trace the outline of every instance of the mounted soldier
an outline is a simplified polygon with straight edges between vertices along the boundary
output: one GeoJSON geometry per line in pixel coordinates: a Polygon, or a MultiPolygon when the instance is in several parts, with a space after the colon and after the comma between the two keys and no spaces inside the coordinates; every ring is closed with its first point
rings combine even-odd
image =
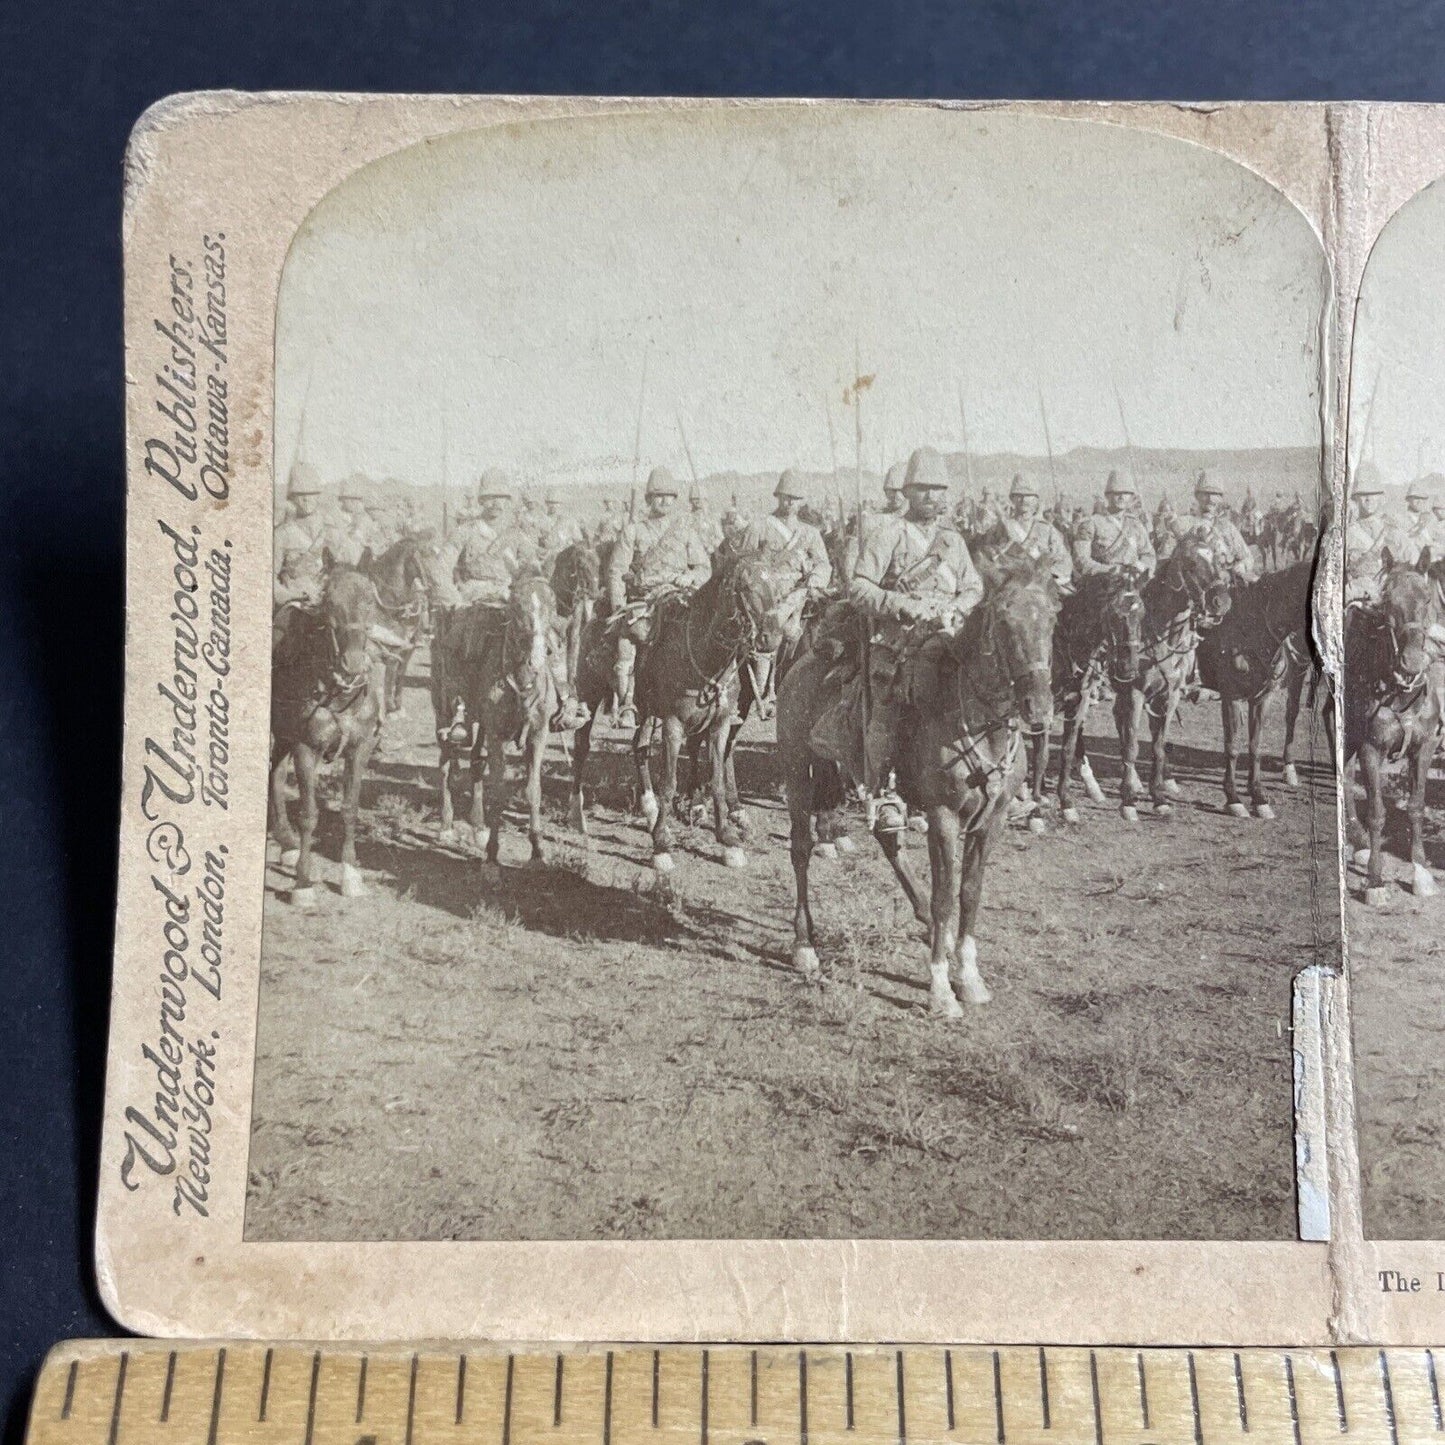
{"type": "Polygon", "coordinates": [[[288,480],[287,501],[292,514],[276,528],[273,538],[273,602],[278,609],[293,604],[312,606],[319,604],[325,581],[325,528],[318,513],[321,491],[319,475],[311,464],[299,462],[292,467],[288,480]]]}
{"type": "Polygon", "coordinates": [[[1433,558],[1440,556],[1440,533],[1431,510],[1432,490],[1429,478],[1419,478],[1409,484],[1406,493],[1407,518],[1402,530],[1406,548],[1402,561],[1415,566],[1428,547],[1433,558]]]}
{"type": "Polygon", "coordinates": [[[943,648],[982,598],[983,584],[962,535],[943,522],[951,478],[941,454],[931,448],[919,448],[909,460],[903,482],[904,514],[869,517],[849,585],[848,602],[867,621],[867,640],[862,667],[837,706],[821,716],[812,742],[819,754],[851,766],[861,721],[863,782],[870,794],[870,826],[883,833],[900,832],[907,826],[906,808],[891,776],[913,667],[923,666],[943,648]]]}
{"type": "Polygon", "coordinates": [[[1173,505],[1168,496],[1163,496],[1160,501],[1154,515],[1152,530],[1152,538],[1157,560],[1163,560],[1171,555],[1181,536],[1181,529],[1178,517],[1173,505]]]}
{"type": "Polygon", "coordinates": [[[652,634],[657,606],[667,597],[691,595],[711,574],[711,556],[693,527],[690,516],[675,510],[679,494],[678,484],[666,468],[656,467],[649,475],[645,491],[646,517],[625,523],[607,564],[606,587],[610,615],[617,619],[617,652],[613,673],[619,725],[636,726],[633,682],[638,646],[646,644],[652,634]]]}
{"type": "Polygon", "coordinates": [[[903,493],[903,482],[908,463],[900,462],[890,467],[885,474],[882,485],[884,497],[883,514],[888,515],[901,515],[906,505],[903,493]]]}
{"type": "Polygon", "coordinates": [[[342,514],[338,521],[325,529],[324,543],[332,563],[359,569],[368,552],[373,556],[380,555],[381,549],[376,546],[374,529],[366,511],[364,497],[354,476],[342,484],[337,494],[342,514]]]}
{"type": "Polygon", "coordinates": [[[1403,559],[1408,555],[1409,545],[1400,527],[1382,511],[1383,486],[1378,468],[1372,462],[1362,462],[1356,469],[1350,490],[1354,508],[1346,527],[1345,576],[1346,604],[1377,601],[1388,559],[1403,559]]]}
{"type": "Polygon", "coordinates": [[[535,564],[535,548],[515,527],[507,527],[507,513],[515,493],[502,471],[493,468],[482,475],[477,490],[478,515],[454,530],[441,547],[438,569],[438,602],[449,609],[482,601],[498,607],[505,605],[514,579],[524,566],[535,564]]]}
{"type": "Polygon", "coordinates": [[[1204,542],[1210,547],[1221,572],[1233,586],[1255,580],[1257,569],[1253,552],[1223,505],[1223,487],[1201,470],[1195,482],[1196,516],[1184,526],[1183,532],[1204,542]]]}
{"type": "Polygon", "coordinates": [[[1140,650],[1140,619],[1142,605],[1137,588],[1152,574],[1158,562],[1147,524],[1137,510],[1137,492],[1132,482],[1121,479],[1117,471],[1110,471],[1105,486],[1104,510],[1085,518],[1077,530],[1073,546],[1075,568],[1080,578],[1103,575],[1113,578],[1116,585],[1105,612],[1113,654],[1113,673],[1116,678],[1132,672],[1132,662],[1140,650]]]}
{"type": "Polygon", "coordinates": [[[399,531],[390,507],[381,495],[376,495],[364,503],[370,532],[370,542],[375,556],[383,553],[399,539],[399,531]]]}
{"type": "Polygon", "coordinates": [[[592,542],[599,547],[607,543],[615,541],[620,532],[621,524],[618,519],[614,503],[611,498],[603,498],[600,505],[600,514],[596,523],[592,530],[592,542]]]}
{"type": "Polygon", "coordinates": [[[780,476],[774,490],[775,511],[748,528],[742,543],[742,550],[767,552],[786,561],[792,587],[782,613],[784,644],[796,644],[802,634],[804,609],[808,601],[823,597],[832,583],[832,567],[821,533],[815,525],[803,520],[799,514],[805,491],[795,471],[787,468],[780,476]]]}
{"type": "Polygon", "coordinates": [[[740,503],[738,494],[734,492],[731,496],[729,507],[724,513],[720,522],[725,541],[734,547],[740,546],[751,523],[750,516],[740,503]]]}
{"type": "Polygon", "coordinates": [[[1040,514],[1041,500],[1037,485],[1016,472],[1010,482],[1010,514],[1001,518],[979,538],[978,544],[1000,554],[1013,551],[1044,562],[1060,587],[1066,587],[1073,575],[1073,562],[1067,544],[1056,526],[1040,514]]]}
{"type": "Polygon", "coordinates": [[[542,563],[544,572],[548,570],[550,563],[557,555],[568,547],[585,540],[585,530],[575,517],[562,511],[560,501],[555,491],[549,488],[543,494],[543,511],[538,523],[536,535],[536,552],[542,563]]]}
{"type": "Polygon", "coordinates": [[[708,514],[703,493],[700,484],[694,480],[689,490],[689,503],[694,530],[710,554],[716,551],[724,539],[724,530],[722,524],[708,514]]]}

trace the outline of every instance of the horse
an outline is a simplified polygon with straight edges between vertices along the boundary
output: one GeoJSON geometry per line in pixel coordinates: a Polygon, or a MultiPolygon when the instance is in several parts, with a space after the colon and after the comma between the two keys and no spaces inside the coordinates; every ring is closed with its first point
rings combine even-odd
{"type": "Polygon", "coordinates": [[[608,540],[595,547],[585,541],[578,541],[562,549],[554,559],[550,579],[558,613],[564,619],[568,682],[575,689],[583,635],[586,627],[593,617],[606,562],[615,544],[608,540]]]}
{"type": "Polygon", "coordinates": [[[1387,552],[1379,602],[1348,607],[1344,626],[1344,759],[1346,768],[1358,756],[1366,800],[1366,827],[1362,827],[1353,799],[1347,792],[1347,831],[1355,863],[1366,864],[1365,903],[1375,906],[1389,901],[1384,879],[1385,763],[1401,758],[1406,760],[1409,782],[1407,805],[1412,892],[1423,898],[1438,891],[1423,848],[1424,800],[1429,769],[1442,737],[1441,695],[1445,687],[1445,603],[1445,562],[1434,563],[1427,547],[1414,567],[1394,563],[1387,552]]]}
{"type": "Polygon", "coordinates": [[[473,789],[469,821],[475,837],[486,828],[485,858],[490,865],[498,863],[506,790],[507,744],[514,743],[523,755],[531,864],[540,866],[547,861],[541,822],[542,772],[549,733],[565,702],[551,663],[560,627],[550,583],[532,570],[515,577],[504,607],[479,602],[453,612],[433,643],[442,665],[433,671],[445,680],[435,699],[441,745],[439,842],[450,843],[456,836],[453,784],[463,758],[469,759],[473,789]]]}
{"type": "Polygon", "coordinates": [[[1293,751],[1303,685],[1313,669],[1307,634],[1309,595],[1313,570],[1312,561],[1301,561],[1232,590],[1230,611],[1219,624],[1202,634],[1196,655],[1201,686],[1219,693],[1223,729],[1226,812],[1235,817],[1255,816],[1268,821],[1275,815],[1260,775],[1260,736],[1268,700],[1283,684],[1286,688],[1286,730],[1281,765],[1285,786],[1299,786],[1293,751]],[[1237,775],[1237,739],[1246,708],[1249,809],[1240,796],[1237,775]]]}
{"type": "Polygon", "coordinates": [[[321,765],[344,759],[342,874],[341,895],[353,899],[365,891],[356,859],[355,837],[362,776],[379,737],[384,683],[369,643],[380,614],[375,587],[361,571],[339,566],[331,572],[316,613],[293,607],[279,619],[273,647],[269,808],[268,830],[281,845],[283,867],[295,863],[291,901],[304,908],[315,904],[317,893],[313,872],[313,841],[319,814],[318,776],[321,765]],[[286,761],[293,761],[300,797],[300,836],[288,818],[285,791],[286,761]]]}
{"type": "MultiPolygon", "coordinates": [[[[1118,596],[1119,580],[1102,573],[1084,577],[1059,611],[1059,634],[1053,649],[1055,699],[1064,716],[1057,789],[1058,804],[1065,823],[1080,821],[1069,786],[1076,766],[1092,801],[1104,801],[1085,754],[1084,723],[1089,708],[1110,680],[1114,688],[1114,717],[1120,745],[1121,775],[1120,815],[1128,822],[1138,822],[1137,797],[1143,791],[1137,767],[1141,714],[1148,710],[1152,740],[1151,796],[1157,816],[1169,817],[1179,788],[1167,775],[1167,730],[1190,674],[1199,628],[1216,626],[1230,610],[1230,595],[1207,544],[1193,535],[1184,535],[1167,561],[1139,587],[1140,645],[1135,656],[1124,658],[1118,675],[1108,679],[1108,613],[1118,596]]],[[[1041,807],[1049,743],[1045,734],[1037,739],[1032,774],[1034,809],[1041,807]]]]}
{"type": "MultiPolygon", "coordinates": [[[[956,969],[959,988],[970,1003],[987,1003],[991,996],[979,970],[975,929],[987,859],[1023,773],[1023,733],[1048,727],[1052,716],[1051,650],[1060,592],[1047,566],[1024,557],[997,568],[984,561],[985,596],[957,635],[915,661],[906,723],[900,731],[896,761],[900,792],[926,816],[932,890],[926,903],[906,864],[897,832],[874,833],[918,920],[930,930],[930,1010],[954,1020],[964,1015],[949,974],[956,969]]],[[[794,873],[793,962],[805,976],[816,976],[820,967],[809,895],[809,868],[818,839],[814,816],[833,805],[838,765],[815,754],[810,739],[816,721],[838,702],[833,660],[809,650],[789,671],[779,688],[778,739],[790,815],[790,857],[794,873]]]]}
{"type": "MultiPolygon", "coordinates": [[[[635,695],[640,719],[632,743],[642,815],[652,835],[654,870],[665,874],[675,870],[672,816],[680,752],[689,737],[707,738],[715,832],[726,867],[746,867],[747,857],[743,844],[748,825],[737,799],[735,783],[729,791],[726,746],[739,705],[739,673],[757,658],[775,651],[781,640],[784,585],[765,553],[741,555],[719,548],[709,580],[688,597],[673,597],[659,602],[651,641],[639,652],[635,672],[635,695]],[[664,743],[660,790],[654,787],[649,757],[654,734],[660,722],[664,743]]],[[[590,756],[592,719],[610,687],[610,662],[616,623],[598,618],[589,626],[578,677],[580,699],[592,714],[576,732],[570,814],[573,828],[586,836],[585,771],[590,756]]]]}
{"type": "Polygon", "coordinates": [[[1264,516],[1259,528],[1258,544],[1262,560],[1267,570],[1279,570],[1313,555],[1318,535],[1318,521],[1307,513],[1297,498],[1288,504],[1274,508],[1264,516]]]}
{"type": "Polygon", "coordinates": [[[375,586],[386,628],[396,639],[396,644],[384,649],[384,708],[387,715],[401,711],[402,690],[410,662],[428,622],[428,599],[435,589],[437,549],[430,535],[406,535],[377,557],[363,556],[361,568],[375,586]]]}

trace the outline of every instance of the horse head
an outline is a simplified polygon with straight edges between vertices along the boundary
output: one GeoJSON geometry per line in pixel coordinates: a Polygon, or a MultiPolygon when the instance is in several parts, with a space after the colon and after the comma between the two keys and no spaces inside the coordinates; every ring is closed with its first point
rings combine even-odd
{"type": "Polygon", "coordinates": [[[774,653],[783,640],[783,608],[791,593],[793,580],[788,570],[764,551],[736,556],[725,563],[723,593],[730,602],[732,616],[739,629],[739,655],[755,656],[774,653]]]}
{"type": "Polygon", "coordinates": [[[320,607],[321,623],[329,635],[332,652],[332,663],[338,682],[349,682],[365,675],[370,667],[368,644],[372,629],[378,620],[380,610],[374,585],[368,577],[356,569],[337,567],[330,575],[320,607]]]}
{"type": "Polygon", "coordinates": [[[1206,628],[1217,626],[1229,611],[1231,603],[1228,581],[1209,544],[1199,537],[1187,536],[1180,541],[1163,569],[1165,586],[1171,591],[1184,593],[1198,626],[1206,628]]]}
{"type": "Polygon", "coordinates": [[[965,629],[960,644],[994,667],[1016,713],[1030,732],[1046,730],[1052,722],[1052,643],[1061,600],[1058,584],[1046,562],[1023,555],[1004,554],[979,566],[986,586],[983,600],[975,613],[976,627],[965,629]]]}
{"type": "Polygon", "coordinates": [[[1395,561],[1387,548],[1382,559],[1386,568],[1381,587],[1379,610],[1388,642],[1390,683],[1397,692],[1408,693],[1419,687],[1430,664],[1439,658],[1445,632],[1442,622],[1441,586],[1445,579],[1445,563],[1435,563],[1427,547],[1414,566],[1395,561]]]}
{"type": "Polygon", "coordinates": [[[594,601],[599,596],[601,571],[598,551],[585,541],[578,541],[568,545],[558,553],[553,564],[551,582],[558,607],[561,612],[570,614],[579,602],[586,603],[594,601]]]}

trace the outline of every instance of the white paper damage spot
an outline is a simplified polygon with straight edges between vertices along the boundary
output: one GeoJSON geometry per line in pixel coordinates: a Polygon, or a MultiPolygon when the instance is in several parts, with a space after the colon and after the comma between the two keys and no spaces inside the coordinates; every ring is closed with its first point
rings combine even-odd
{"type": "Polygon", "coordinates": [[[1319,964],[1304,969],[1294,980],[1292,1015],[1295,1162],[1299,1238],[1304,1241],[1329,1241],[1331,1221],[1326,1136],[1324,1029],[1324,993],[1331,970],[1319,964]]]}

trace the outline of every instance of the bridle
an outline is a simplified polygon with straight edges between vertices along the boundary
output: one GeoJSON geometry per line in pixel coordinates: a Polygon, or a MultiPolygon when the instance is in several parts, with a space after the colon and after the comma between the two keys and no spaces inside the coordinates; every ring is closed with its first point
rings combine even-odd
{"type": "Polygon", "coordinates": [[[722,584],[726,590],[727,608],[720,628],[715,620],[708,633],[709,641],[721,644],[725,659],[715,671],[709,672],[698,662],[693,643],[694,607],[686,606],[683,616],[683,638],[685,655],[693,676],[700,683],[699,696],[720,692],[723,678],[734,665],[740,664],[746,669],[756,696],[761,697],[766,678],[761,665],[772,653],[758,649],[758,621],[741,601],[741,589],[738,581],[741,564],[731,569],[722,584]],[[729,623],[733,626],[730,635],[726,630],[729,623]]]}

